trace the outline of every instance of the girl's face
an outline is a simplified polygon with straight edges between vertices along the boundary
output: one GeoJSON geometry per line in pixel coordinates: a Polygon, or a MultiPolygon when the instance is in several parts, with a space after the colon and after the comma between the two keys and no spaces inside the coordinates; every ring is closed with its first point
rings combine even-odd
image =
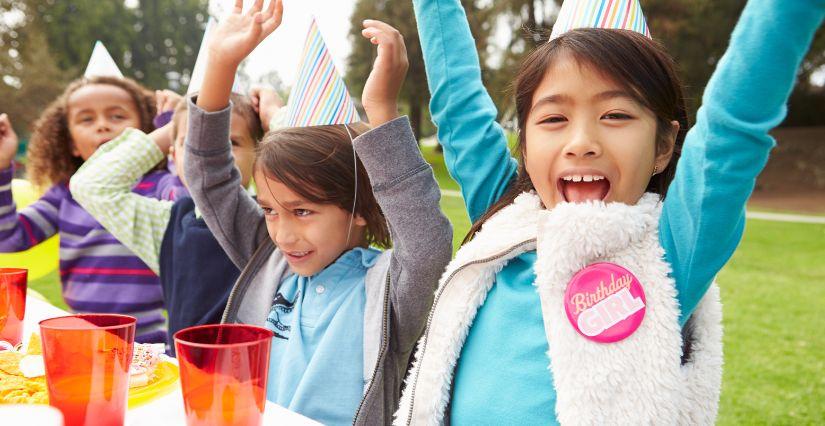
{"type": "Polygon", "coordinates": [[[279,249],[283,252],[291,269],[301,276],[312,276],[332,263],[345,251],[365,244],[366,228],[367,222],[360,215],[356,215],[350,228],[350,212],[331,204],[319,204],[308,201],[279,181],[269,178],[257,167],[254,173],[258,189],[257,200],[264,212],[268,233],[279,249]]]}
{"type": "MultiPolygon", "coordinates": [[[[241,183],[244,188],[248,187],[251,178],[255,155],[255,141],[249,131],[247,120],[239,114],[233,112],[231,115],[230,128],[230,137],[235,165],[239,170],[241,178],[241,183]]],[[[185,152],[185,140],[188,129],[188,122],[187,111],[179,112],[184,115],[178,119],[176,125],[176,138],[173,145],[172,152],[173,159],[177,175],[186,187],[187,186],[184,176],[185,152]]]]}
{"type": "Polygon", "coordinates": [[[134,99],[127,91],[119,87],[107,84],[91,84],[79,88],[69,96],[67,118],[69,131],[73,144],[71,153],[85,161],[103,144],[117,136],[128,127],[140,128],[140,114],[134,99]]]}
{"type": "Polygon", "coordinates": [[[669,148],[656,153],[657,126],[655,113],[640,104],[623,88],[590,67],[580,64],[568,55],[561,55],[547,70],[542,81],[533,95],[532,107],[525,124],[525,167],[538,194],[546,208],[550,209],[560,202],[580,202],[596,200],[634,204],[641,198],[656,167],[661,172],[670,160],[679,124],[673,120],[669,148]]]}

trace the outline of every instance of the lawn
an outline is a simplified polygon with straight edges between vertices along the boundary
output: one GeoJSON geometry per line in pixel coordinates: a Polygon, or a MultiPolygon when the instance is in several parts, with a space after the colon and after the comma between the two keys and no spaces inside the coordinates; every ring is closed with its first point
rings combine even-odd
{"type": "MultiPolygon", "coordinates": [[[[749,220],[743,241],[733,258],[718,277],[724,306],[725,346],[725,364],[719,421],[721,425],[756,424],[825,424],[825,343],[825,316],[821,313],[825,292],[825,225],[799,224],[749,220]]],[[[456,248],[470,226],[461,197],[443,196],[441,206],[453,223],[456,248]]],[[[57,273],[29,283],[55,304],[65,307],[60,297],[57,273]]],[[[425,157],[432,163],[437,178],[444,189],[457,190],[458,186],[448,177],[441,155],[425,148],[425,157]]]]}

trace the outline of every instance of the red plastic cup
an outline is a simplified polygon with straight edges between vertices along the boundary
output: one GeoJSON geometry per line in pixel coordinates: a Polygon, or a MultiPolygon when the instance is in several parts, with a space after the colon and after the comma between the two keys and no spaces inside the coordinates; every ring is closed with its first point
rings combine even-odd
{"type": "Polygon", "coordinates": [[[10,346],[14,347],[20,344],[22,340],[23,323],[25,311],[25,306],[27,286],[27,270],[18,268],[0,268],[0,341],[7,342],[10,346]]]}
{"type": "Polygon", "coordinates": [[[261,425],[266,397],[267,378],[272,331],[260,327],[236,324],[193,326],[179,331],[174,336],[179,366],[184,403],[188,425],[261,425]]]}
{"type": "Polygon", "coordinates": [[[43,320],[39,322],[50,404],[62,411],[66,426],[97,425],[124,425],[129,379],[129,369],[132,359],[136,322],[135,317],[109,314],[83,314],[43,320]]]}

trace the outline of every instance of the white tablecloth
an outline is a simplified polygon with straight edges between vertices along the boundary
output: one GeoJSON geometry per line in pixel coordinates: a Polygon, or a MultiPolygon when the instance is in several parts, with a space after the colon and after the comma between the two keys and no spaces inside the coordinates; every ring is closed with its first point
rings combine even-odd
{"type": "MultiPolygon", "coordinates": [[[[180,386],[175,391],[138,407],[127,411],[126,424],[130,426],[144,425],[149,426],[172,425],[185,425],[185,413],[180,386]]],[[[36,297],[28,296],[26,302],[26,307],[24,323],[24,344],[33,332],[39,332],[38,324],[41,320],[61,316],[68,315],[68,313],[36,297]]],[[[307,426],[318,425],[320,424],[271,402],[266,401],[264,417],[264,424],[307,426]]]]}

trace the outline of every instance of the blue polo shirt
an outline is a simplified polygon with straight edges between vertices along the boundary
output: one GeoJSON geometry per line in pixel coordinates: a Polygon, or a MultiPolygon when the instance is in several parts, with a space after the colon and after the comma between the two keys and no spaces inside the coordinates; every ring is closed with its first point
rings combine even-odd
{"type": "Polygon", "coordinates": [[[271,349],[267,393],[267,399],[291,410],[325,424],[350,424],[363,396],[365,380],[363,376],[363,326],[366,297],[365,288],[365,274],[375,262],[380,251],[373,249],[356,248],[343,254],[334,262],[313,276],[305,277],[294,274],[287,277],[282,283],[274,299],[266,326],[275,333],[271,349]]]}

